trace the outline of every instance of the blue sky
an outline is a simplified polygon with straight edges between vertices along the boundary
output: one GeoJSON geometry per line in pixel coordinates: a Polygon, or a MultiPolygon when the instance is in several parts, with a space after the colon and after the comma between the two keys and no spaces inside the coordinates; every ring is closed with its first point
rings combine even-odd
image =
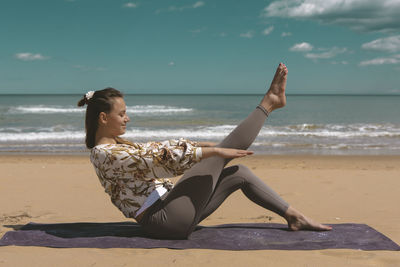
{"type": "Polygon", "coordinates": [[[83,93],[112,86],[126,93],[152,93],[199,94],[203,93],[236,94],[261,94],[269,84],[277,65],[283,61],[289,68],[288,93],[297,94],[308,93],[331,94],[400,94],[400,0],[300,0],[270,1],[260,0],[244,1],[206,0],[202,1],[176,0],[153,1],[149,0],[128,1],[123,0],[2,0],[0,6],[0,93],[83,93]]]}

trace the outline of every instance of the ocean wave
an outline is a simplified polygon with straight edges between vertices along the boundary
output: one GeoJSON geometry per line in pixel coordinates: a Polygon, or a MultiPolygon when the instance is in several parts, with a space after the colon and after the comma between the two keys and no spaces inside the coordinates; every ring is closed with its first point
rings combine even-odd
{"type": "MultiPolygon", "coordinates": [[[[9,114],[45,114],[68,113],[84,113],[87,109],[71,106],[56,106],[48,105],[50,106],[42,105],[32,105],[28,106],[22,106],[10,107],[7,112],[9,114]]],[[[127,114],[161,114],[167,115],[175,113],[186,112],[190,112],[194,110],[191,108],[187,108],[170,106],[158,105],[136,105],[132,106],[127,106],[127,114]]]]}
{"type": "Polygon", "coordinates": [[[34,133],[51,132],[58,132],[73,131],[74,129],[75,128],[71,125],[65,124],[61,124],[57,125],[54,125],[50,127],[36,127],[32,126],[12,127],[0,127],[0,133],[5,134],[25,133],[26,134],[34,133]]]}
{"type": "MultiPolygon", "coordinates": [[[[335,125],[315,126],[303,128],[302,124],[294,127],[293,125],[285,126],[264,126],[257,137],[271,138],[269,137],[308,137],[331,138],[344,138],[373,137],[381,137],[400,138],[400,128],[390,124],[388,125],[351,125],[347,126],[335,125]],[[340,131],[336,126],[343,127],[340,131]]],[[[164,136],[175,137],[187,136],[193,138],[220,138],[229,134],[236,126],[234,125],[220,125],[218,126],[195,127],[191,129],[146,129],[131,129],[127,131],[126,136],[134,138],[137,137],[148,137],[148,138],[164,136]]]]}
{"type": "MultiPolygon", "coordinates": [[[[12,147],[17,148],[21,148],[38,147],[38,146],[46,148],[51,148],[56,146],[58,147],[77,148],[82,148],[84,145],[84,143],[74,143],[66,144],[60,143],[56,144],[52,143],[43,143],[37,144],[12,144],[12,147]]],[[[0,148],[7,148],[11,146],[8,144],[0,144],[0,148]]]]}
{"type": "Polygon", "coordinates": [[[9,108],[8,112],[6,113],[11,114],[40,114],[59,113],[81,113],[85,111],[84,109],[70,106],[62,107],[64,106],[50,106],[40,105],[37,105],[33,106],[18,106],[9,108]]]}
{"type": "Polygon", "coordinates": [[[346,143],[331,143],[327,144],[315,143],[307,143],[305,140],[305,143],[301,143],[279,142],[274,143],[266,142],[267,143],[260,142],[256,142],[251,145],[257,150],[261,150],[265,151],[269,150],[288,151],[325,151],[380,151],[395,151],[400,152],[400,143],[394,144],[386,144],[364,143],[360,144],[346,143]]]}
{"type": "Polygon", "coordinates": [[[262,131],[261,135],[266,137],[271,136],[282,136],[317,137],[342,138],[369,137],[392,137],[396,138],[400,137],[400,125],[396,125],[388,123],[386,124],[369,124],[357,123],[355,124],[304,124],[281,126],[272,127],[266,126],[262,131]]]}
{"type": "Polygon", "coordinates": [[[184,112],[190,112],[194,110],[195,109],[190,108],[176,107],[172,106],[156,105],[136,105],[134,106],[128,106],[127,109],[127,113],[140,114],[145,114],[149,113],[151,114],[155,113],[160,114],[166,114],[184,112]]]}
{"type": "MultiPolygon", "coordinates": [[[[268,125],[263,127],[258,136],[258,140],[265,142],[269,140],[285,139],[298,141],[309,138],[325,140],[339,140],[334,142],[339,144],[340,140],[356,140],[371,139],[388,138],[396,140],[400,139],[400,125],[386,124],[353,124],[349,125],[306,125],[308,126],[300,125],[272,126],[268,125]]],[[[142,141],[145,140],[158,140],[183,137],[198,140],[219,140],[228,135],[236,126],[234,125],[219,125],[215,126],[202,126],[164,129],[150,128],[142,128],[134,127],[128,128],[124,137],[129,139],[142,141]]],[[[0,127],[0,142],[19,141],[65,140],[76,141],[84,139],[85,134],[83,129],[79,130],[69,125],[64,125],[60,124],[49,127],[0,127]]],[[[312,142],[318,143],[317,140],[312,142]]]]}
{"type": "Polygon", "coordinates": [[[62,132],[35,132],[13,133],[6,133],[2,132],[0,136],[0,142],[4,143],[7,142],[29,142],[52,141],[69,141],[71,142],[84,140],[85,136],[85,133],[81,131],[64,131],[62,132]]]}

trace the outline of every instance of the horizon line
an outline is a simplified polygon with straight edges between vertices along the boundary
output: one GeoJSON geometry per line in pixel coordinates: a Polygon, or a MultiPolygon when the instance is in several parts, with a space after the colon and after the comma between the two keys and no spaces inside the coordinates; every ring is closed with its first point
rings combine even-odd
{"type": "MultiPolygon", "coordinates": [[[[173,95],[177,96],[180,95],[184,96],[188,95],[192,96],[219,95],[224,96],[228,95],[239,96],[252,96],[252,95],[256,96],[265,95],[262,93],[243,93],[245,94],[237,93],[183,93],[185,94],[177,93],[123,93],[124,96],[131,95],[144,95],[142,96],[149,95],[147,96],[156,95],[173,95]]],[[[351,93],[349,94],[339,93],[287,93],[286,96],[400,96],[400,93],[384,94],[357,94],[351,93]]],[[[69,96],[82,96],[85,94],[77,93],[68,93],[70,94],[64,93],[27,93],[29,94],[21,93],[0,93],[0,96],[16,96],[20,95],[31,96],[51,96],[55,95],[62,96],[60,95],[69,96]]]]}

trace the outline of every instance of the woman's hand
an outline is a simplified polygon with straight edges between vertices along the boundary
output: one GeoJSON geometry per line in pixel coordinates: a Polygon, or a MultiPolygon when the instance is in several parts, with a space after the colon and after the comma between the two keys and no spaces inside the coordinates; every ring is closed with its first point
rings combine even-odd
{"type": "Polygon", "coordinates": [[[218,148],[220,147],[216,148],[217,152],[217,155],[223,158],[236,158],[243,157],[248,155],[252,155],[254,152],[252,151],[235,149],[227,148],[218,148]]]}
{"type": "Polygon", "coordinates": [[[238,158],[253,154],[254,152],[253,151],[234,149],[229,148],[211,147],[202,147],[202,159],[207,158],[213,156],[219,156],[223,158],[238,158]]]}

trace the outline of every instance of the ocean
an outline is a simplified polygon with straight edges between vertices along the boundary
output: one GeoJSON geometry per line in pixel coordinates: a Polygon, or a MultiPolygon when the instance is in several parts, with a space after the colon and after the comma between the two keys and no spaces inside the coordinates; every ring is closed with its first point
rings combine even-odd
{"type": "MultiPolygon", "coordinates": [[[[258,154],[306,154],[329,155],[400,155],[400,96],[342,95],[287,95],[287,107],[273,112],[267,120],[257,138],[250,148],[258,154]]],[[[197,141],[220,141],[257,106],[263,95],[126,95],[127,113],[131,120],[123,137],[135,142],[155,141],[181,137],[197,141]]],[[[82,95],[0,95],[0,153],[5,154],[37,154],[89,154],[84,145],[84,128],[85,108],[75,106],[82,95]]]]}

